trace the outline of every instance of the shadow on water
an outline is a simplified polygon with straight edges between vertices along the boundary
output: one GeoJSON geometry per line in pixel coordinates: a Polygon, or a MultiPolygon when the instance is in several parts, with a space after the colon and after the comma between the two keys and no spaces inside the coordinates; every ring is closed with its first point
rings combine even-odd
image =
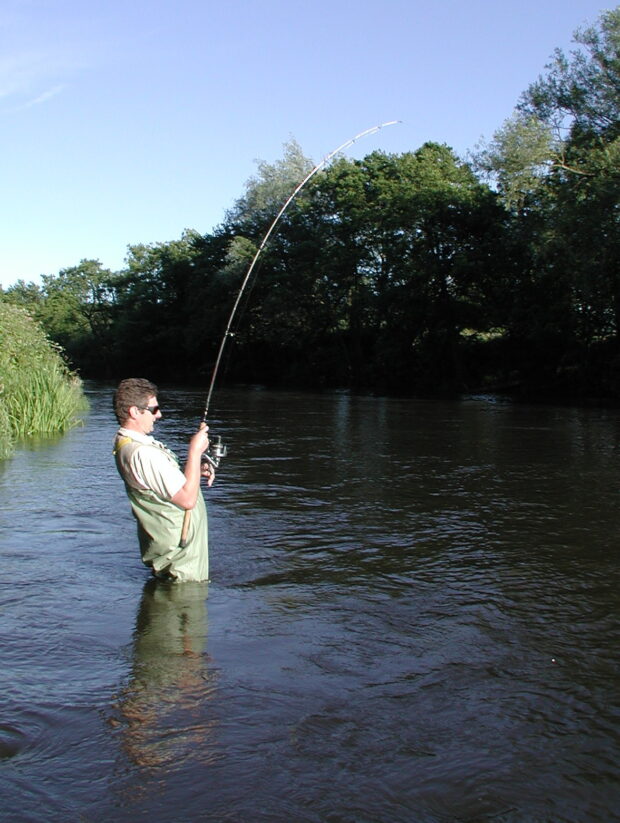
{"type": "MultiPolygon", "coordinates": [[[[208,497],[212,583],[178,585],[146,582],[135,542],[135,528],[111,461],[110,388],[93,385],[87,426],[48,446],[22,451],[2,469],[2,558],[5,583],[0,591],[1,644],[0,791],[7,820],[16,821],[181,821],[343,823],[495,821],[612,821],[620,808],[618,662],[620,588],[617,537],[620,412],[519,406],[483,398],[435,402],[244,390],[221,392],[210,425],[229,445],[229,454],[208,497]]],[[[181,389],[161,394],[164,411],[159,437],[180,451],[201,412],[202,392],[181,389]]]]}

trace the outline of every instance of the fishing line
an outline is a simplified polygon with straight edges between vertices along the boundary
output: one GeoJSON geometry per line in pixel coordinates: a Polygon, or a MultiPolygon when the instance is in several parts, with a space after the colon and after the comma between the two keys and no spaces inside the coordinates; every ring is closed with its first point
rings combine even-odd
{"type": "Polygon", "coordinates": [[[252,260],[243,280],[230,314],[226,328],[217,355],[208,391],[203,417],[203,421],[206,422],[215,383],[227,339],[232,336],[231,327],[243,294],[251,277],[258,260],[277,224],[289,205],[314,175],[329,162],[332,158],[352,145],[361,138],[377,132],[385,127],[397,124],[402,121],[395,120],[380,124],[365,130],[346,141],[324,157],[306,176],[297,186],[285,202],[276,216],[262,240],[252,260]]]}

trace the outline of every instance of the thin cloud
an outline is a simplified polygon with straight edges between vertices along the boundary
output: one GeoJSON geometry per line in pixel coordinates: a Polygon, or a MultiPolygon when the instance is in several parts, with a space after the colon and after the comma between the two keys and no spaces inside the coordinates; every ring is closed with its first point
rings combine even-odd
{"type": "Polygon", "coordinates": [[[29,88],[44,69],[44,62],[41,56],[29,54],[16,54],[14,55],[3,55],[0,59],[0,97],[5,97],[25,91],[29,88]]]}
{"type": "Polygon", "coordinates": [[[63,91],[66,86],[63,84],[59,84],[42,93],[32,100],[24,104],[22,108],[29,108],[40,104],[56,96],[63,91]]]}

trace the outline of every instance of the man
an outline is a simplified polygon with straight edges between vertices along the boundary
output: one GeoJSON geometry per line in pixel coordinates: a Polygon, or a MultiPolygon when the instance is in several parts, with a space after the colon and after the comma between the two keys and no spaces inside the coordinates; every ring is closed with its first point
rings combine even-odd
{"type": "Polygon", "coordinates": [[[118,470],[123,480],[137,524],[142,559],[157,578],[184,581],[204,581],[208,579],[208,533],[206,508],[199,481],[205,476],[210,487],[214,479],[213,469],[207,464],[201,465],[201,455],[209,447],[208,428],[204,422],[190,440],[187,459],[182,471],[174,454],[151,436],[155,422],[162,417],[157,398],[157,386],[141,377],[122,380],[114,395],[114,410],[120,426],[115,438],[114,453],[118,470]],[[188,527],[185,535],[184,520],[188,527]],[[186,512],[190,518],[187,525],[186,512]]]}

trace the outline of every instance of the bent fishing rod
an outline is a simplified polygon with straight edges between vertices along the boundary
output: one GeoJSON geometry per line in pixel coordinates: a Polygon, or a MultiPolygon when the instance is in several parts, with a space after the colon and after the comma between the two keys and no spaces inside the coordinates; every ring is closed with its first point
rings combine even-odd
{"type": "Polygon", "coordinates": [[[252,260],[242,283],[231,311],[225,331],[221,342],[211,378],[202,421],[206,422],[215,383],[227,339],[232,336],[231,327],[243,294],[258,260],[277,224],[290,204],[313,176],[335,156],[348,148],[363,137],[375,133],[388,126],[397,124],[402,121],[395,120],[380,124],[365,130],[348,140],[328,154],[315,166],[297,186],[285,202],[276,216],[262,240],[252,260]]]}
{"type": "MultiPolygon", "coordinates": [[[[371,127],[350,138],[324,157],[305,177],[296,187],[284,203],[269,227],[256,252],[245,275],[230,313],[223,337],[221,341],[210,381],[202,422],[206,424],[209,409],[214,387],[227,340],[232,336],[231,328],[243,294],[249,282],[257,262],[268,242],[277,224],[291,203],[313,176],[331,161],[335,156],[344,151],[362,138],[375,133],[386,127],[400,123],[398,119],[371,127]]],[[[207,452],[202,456],[214,469],[218,467],[221,459],[226,455],[226,446],[222,444],[221,436],[215,436],[207,452]]],[[[190,510],[186,510],[185,514],[180,545],[185,546],[189,526],[190,510]]]]}

